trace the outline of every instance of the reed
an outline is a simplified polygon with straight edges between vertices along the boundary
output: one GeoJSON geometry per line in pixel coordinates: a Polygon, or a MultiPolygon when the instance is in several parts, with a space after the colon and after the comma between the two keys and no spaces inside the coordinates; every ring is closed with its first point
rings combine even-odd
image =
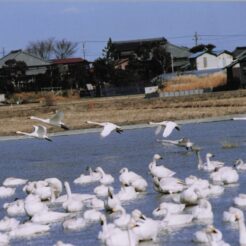
{"type": "Polygon", "coordinates": [[[212,89],[221,86],[225,85],[227,81],[226,75],[225,74],[220,72],[221,73],[215,73],[207,76],[201,77],[200,77],[193,75],[184,75],[178,76],[173,79],[169,81],[165,82],[163,89],[163,90],[167,92],[176,91],[190,90],[197,89],[203,89],[208,88],[212,89]]]}

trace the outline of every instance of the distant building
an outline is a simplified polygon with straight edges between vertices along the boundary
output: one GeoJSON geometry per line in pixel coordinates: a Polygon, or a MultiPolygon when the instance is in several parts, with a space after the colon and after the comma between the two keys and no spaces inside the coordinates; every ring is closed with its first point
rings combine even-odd
{"type": "Polygon", "coordinates": [[[214,69],[223,68],[230,64],[233,60],[233,56],[229,51],[223,50],[225,51],[203,51],[195,53],[190,56],[190,61],[191,67],[192,69],[201,70],[214,69]]]}
{"type": "Polygon", "coordinates": [[[233,50],[235,51],[232,51],[232,53],[235,60],[239,55],[245,51],[246,51],[246,46],[239,46],[241,47],[237,47],[233,50]]]}
{"type": "Polygon", "coordinates": [[[235,89],[242,88],[246,88],[246,50],[242,51],[244,52],[239,53],[236,59],[230,64],[226,67],[227,69],[227,78],[228,82],[227,82],[229,89],[235,89]]]}
{"type": "MultiPolygon", "coordinates": [[[[183,66],[185,66],[189,63],[189,59],[190,53],[187,47],[178,46],[170,43],[163,37],[158,38],[142,39],[133,40],[119,41],[112,42],[112,46],[115,54],[116,54],[115,61],[115,67],[120,68],[124,70],[128,64],[129,58],[133,56],[141,61],[142,57],[139,56],[141,50],[145,47],[149,47],[150,49],[156,47],[163,47],[167,53],[169,53],[171,57],[171,64],[172,68],[170,70],[174,71],[181,70],[183,66]]],[[[151,52],[149,55],[149,59],[153,58],[151,52]]]]}

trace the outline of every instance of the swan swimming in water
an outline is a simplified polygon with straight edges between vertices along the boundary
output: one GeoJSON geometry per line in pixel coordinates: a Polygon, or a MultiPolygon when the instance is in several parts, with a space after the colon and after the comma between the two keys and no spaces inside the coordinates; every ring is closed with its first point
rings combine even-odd
{"type": "Polygon", "coordinates": [[[157,128],[155,132],[156,135],[160,133],[160,131],[164,128],[163,134],[162,135],[163,137],[167,137],[171,134],[174,129],[178,130],[178,131],[180,130],[180,126],[175,122],[171,121],[163,121],[161,122],[149,122],[150,125],[154,125],[158,127],[157,128]]]}
{"type": "Polygon", "coordinates": [[[86,121],[86,123],[91,124],[98,125],[103,127],[103,129],[100,134],[103,138],[108,136],[112,131],[115,131],[120,134],[123,132],[123,129],[119,126],[113,123],[107,122],[102,122],[102,123],[91,121],[86,121]]]}
{"type": "Polygon", "coordinates": [[[51,118],[40,118],[33,116],[30,117],[30,119],[40,121],[47,124],[54,126],[58,126],[65,130],[69,130],[69,129],[65,124],[63,121],[64,119],[64,113],[62,111],[58,111],[56,110],[55,116],[54,114],[51,118]]]}
{"type": "Polygon", "coordinates": [[[189,140],[191,139],[185,138],[180,138],[182,139],[174,140],[157,140],[157,141],[162,143],[164,145],[174,145],[178,147],[183,147],[187,149],[185,150],[189,150],[193,148],[191,147],[195,144],[189,140]]]}
{"type": "Polygon", "coordinates": [[[14,187],[26,184],[28,181],[29,180],[18,178],[12,177],[8,177],[10,178],[6,178],[3,182],[3,185],[7,187],[14,187]]]}
{"type": "Polygon", "coordinates": [[[246,207],[246,194],[239,193],[241,194],[237,194],[239,195],[233,199],[234,204],[240,207],[246,207]]]}
{"type": "Polygon", "coordinates": [[[13,202],[9,203],[5,203],[4,202],[3,207],[6,211],[9,217],[10,216],[18,216],[25,215],[26,213],[24,206],[24,200],[20,199],[17,199],[13,202]]]}
{"type": "Polygon", "coordinates": [[[69,219],[64,221],[63,223],[63,227],[66,231],[67,230],[75,231],[83,229],[86,225],[86,223],[85,219],[81,218],[72,218],[74,219],[69,219]]]}
{"type": "Polygon", "coordinates": [[[234,164],[235,169],[237,169],[239,171],[245,171],[246,169],[246,163],[241,159],[237,159],[234,164]]]}
{"type": "Polygon", "coordinates": [[[153,210],[152,214],[157,217],[158,216],[165,216],[168,210],[171,214],[175,214],[180,213],[184,210],[185,206],[185,204],[181,204],[169,202],[164,202],[160,204],[157,208],[153,210]]]}
{"type": "Polygon", "coordinates": [[[82,174],[77,178],[73,181],[76,184],[86,184],[94,182],[99,181],[100,177],[101,179],[101,174],[99,172],[93,171],[90,167],[88,168],[89,174],[90,175],[86,175],[82,174]]]}
{"type": "Polygon", "coordinates": [[[37,126],[33,125],[34,130],[30,133],[19,131],[15,132],[18,134],[24,135],[40,139],[44,139],[48,141],[52,141],[47,135],[47,129],[46,127],[41,125],[37,126]]]}
{"type": "Polygon", "coordinates": [[[162,158],[159,154],[155,154],[152,161],[149,165],[149,167],[148,165],[151,175],[155,177],[162,178],[173,176],[176,173],[171,170],[167,168],[162,165],[161,166],[157,166],[157,165],[156,161],[162,159],[162,158]]]}
{"type": "Polygon", "coordinates": [[[15,188],[0,186],[0,198],[4,198],[9,197],[13,195],[14,195],[16,189],[15,188]]]}
{"type": "Polygon", "coordinates": [[[104,185],[109,185],[113,183],[114,181],[114,177],[110,174],[106,174],[102,168],[101,167],[97,167],[95,170],[99,173],[100,173],[101,177],[99,180],[100,183],[104,185]]]}

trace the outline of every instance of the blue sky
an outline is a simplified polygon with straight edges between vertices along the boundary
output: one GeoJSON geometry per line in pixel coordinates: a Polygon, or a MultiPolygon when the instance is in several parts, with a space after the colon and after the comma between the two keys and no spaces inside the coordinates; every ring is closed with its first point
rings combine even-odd
{"type": "Polygon", "coordinates": [[[45,0],[0,0],[0,58],[4,50],[5,54],[14,49],[25,49],[30,41],[44,40],[52,37],[59,40],[64,38],[71,41],[79,42],[78,50],[76,56],[83,57],[83,42],[84,46],[85,56],[87,60],[93,60],[101,55],[102,48],[104,48],[109,37],[114,41],[145,38],[165,37],[172,43],[185,46],[192,47],[195,43],[193,36],[197,32],[199,36],[198,43],[212,43],[216,45],[218,50],[226,49],[232,50],[237,46],[246,46],[246,2],[194,1],[143,1],[117,0],[113,1],[97,0],[88,1],[72,0],[51,1],[45,0]]]}

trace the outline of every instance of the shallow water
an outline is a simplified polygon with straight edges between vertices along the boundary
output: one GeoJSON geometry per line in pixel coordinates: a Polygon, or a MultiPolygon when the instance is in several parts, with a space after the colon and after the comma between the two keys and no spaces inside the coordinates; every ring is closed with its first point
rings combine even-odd
{"type": "MultiPolygon", "coordinates": [[[[73,192],[92,193],[93,189],[97,184],[81,186],[71,183],[83,172],[87,166],[95,167],[100,166],[108,173],[112,174],[115,178],[114,188],[117,192],[120,188],[118,179],[119,171],[122,167],[127,167],[145,177],[149,184],[146,194],[137,200],[124,204],[125,209],[129,212],[136,208],[140,209],[147,216],[152,216],[152,212],[161,202],[169,200],[169,196],[160,194],[154,191],[150,175],[148,173],[148,165],[155,153],[161,154],[164,158],[160,163],[175,171],[177,177],[184,178],[190,175],[196,175],[203,178],[208,178],[208,174],[197,170],[195,154],[188,153],[183,149],[175,147],[164,147],[155,140],[162,137],[154,134],[155,128],[144,128],[140,129],[125,130],[121,135],[114,133],[105,139],[101,139],[98,132],[94,133],[53,137],[53,142],[30,139],[0,141],[0,163],[1,169],[0,182],[10,176],[28,179],[32,181],[52,177],[56,177],[63,181],[69,181],[73,192]]],[[[230,166],[238,158],[246,159],[246,121],[225,121],[209,123],[198,123],[182,125],[181,131],[173,131],[170,139],[176,139],[187,137],[203,148],[201,153],[203,158],[208,151],[215,154],[217,159],[223,161],[230,166]],[[224,142],[234,143],[238,147],[226,149],[222,148],[224,142]]],[[[100,228],[100,224],[93,224],[78,232],[63,231],[62,223],[52,225],[49,234],[27,240],[11,241],[11,245],[52,245],[58,240],[79,245],[93,246],[101,244],[97,237],[100,228]]],[[[214,217],[214,225],[222,231],[224,240],[232,245],[238,245],[238,230],[222,222],[222,213],[232,205],[232,200],[239,192],[246,193],[246,173],[240,173],[240,182],[238,186],[227,187],[224,193],[219,197],[210,198],[213,207],[214,217]]],[[[204,226],[202,224],[195,223],[180,229],[162,233],[157,244],[149,242],[140,245],[168,245],[172,246],[193,245],[192,239],[193,233],[204,226]]],[[[11,201],[17,197],[22,199],[25,195],[19,187],[13,197],[0,200],[0,219],[5,215],[2,204],[7,201],[11,201]]]]}

